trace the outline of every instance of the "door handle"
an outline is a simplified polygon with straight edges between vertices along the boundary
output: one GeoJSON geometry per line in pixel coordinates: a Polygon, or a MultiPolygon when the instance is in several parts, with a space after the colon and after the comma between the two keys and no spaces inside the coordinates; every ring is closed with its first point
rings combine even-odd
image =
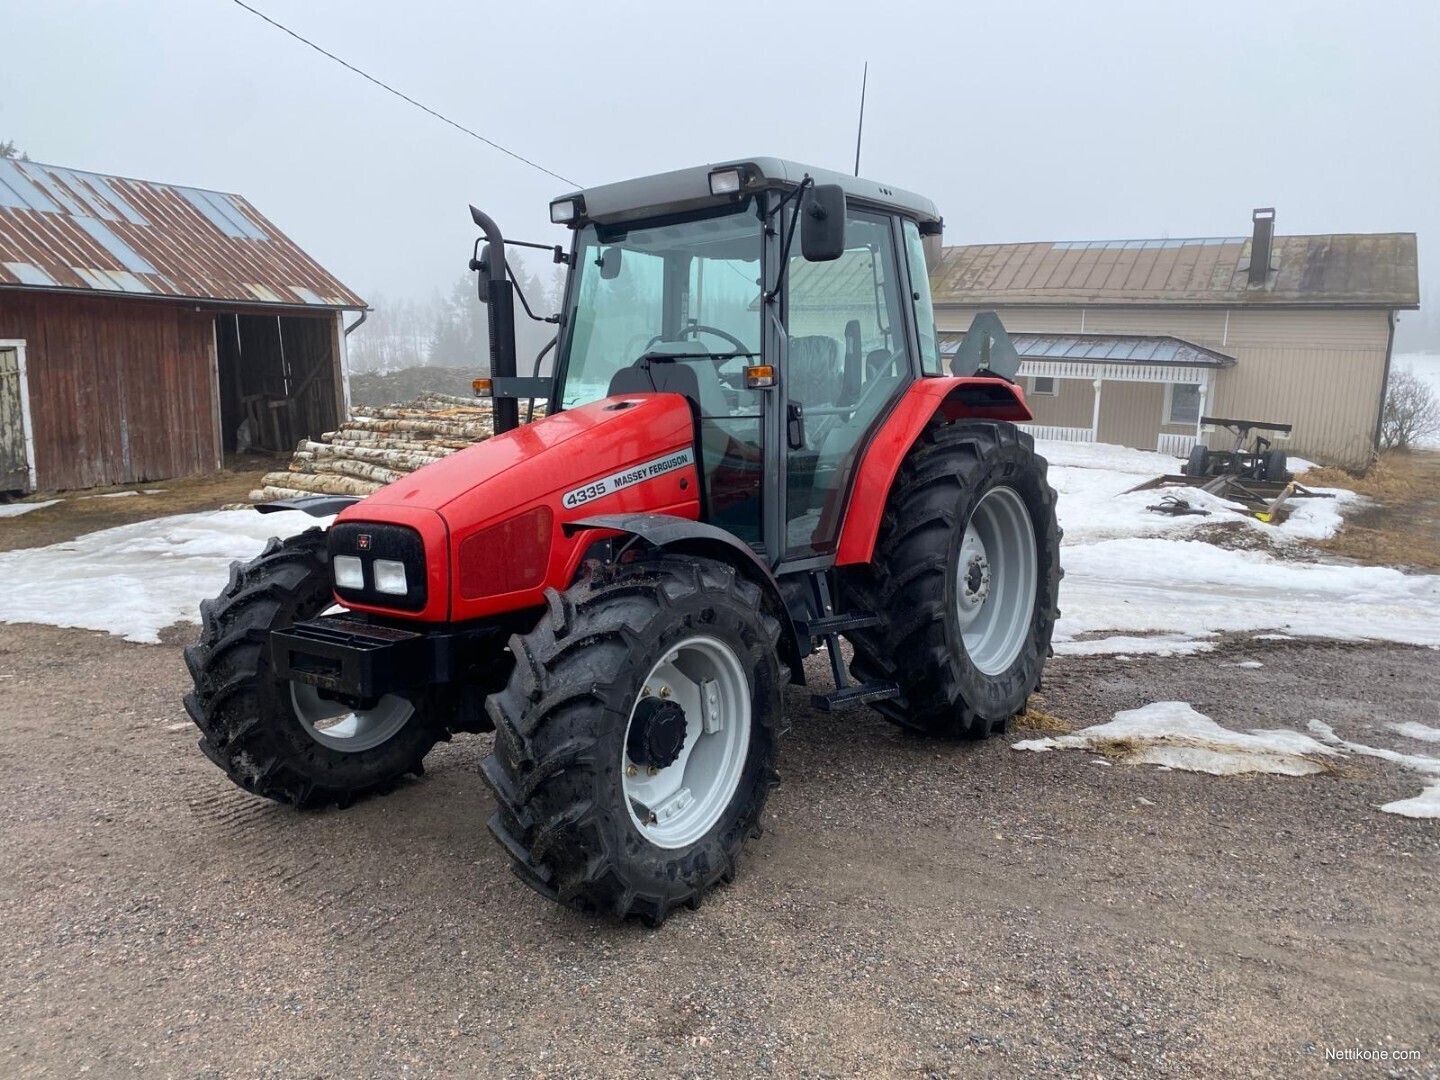
{"type": "Polygon", "coordinates": [[[803,449],[805,445],[805,432],[803,406],[800,402],[789,401],[787,405],[787,440],[789,448],[793,450],[803,449]]]}

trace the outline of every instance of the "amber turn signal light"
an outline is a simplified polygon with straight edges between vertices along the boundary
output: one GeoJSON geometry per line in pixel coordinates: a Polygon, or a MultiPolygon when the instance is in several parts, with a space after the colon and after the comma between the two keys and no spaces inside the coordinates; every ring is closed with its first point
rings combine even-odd
{"type": "Polygon", "coordinates": [[[755,389],[771,387],[775,385],[775,377],[774,367],[770,365],[758,365],[745,368],[745,374],[746,388],[755,389]]]}

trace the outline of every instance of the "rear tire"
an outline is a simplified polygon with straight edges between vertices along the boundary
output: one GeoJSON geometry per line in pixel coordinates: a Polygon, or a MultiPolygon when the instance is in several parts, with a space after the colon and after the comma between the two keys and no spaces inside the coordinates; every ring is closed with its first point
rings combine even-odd
{"type": "Polygon", "coordinates": [[[1191,449],[1183,471],[1185,475],[1193,477],[1202,477],[1208,475],[1210,456],[1209,448],[1202,444],[1198,444],[1191,449]]]}
{"type": "Polygon", "coordinates": [[[331,728],[319,727],[314,717],[332,710],[311,689],[271,675],[269,633],[317,616],[334,602],[325,533],[316,527],[288,540],[271,539],[261,556],[247,564],[233,563],[227,589],[201,605],[202,633],[200,642],[184,650],[194,688],[184,699],[186,710],[202,732],[199,748],[238,785],[257,795],[295,806],[347,805],[359,797],[392,789],[406,774],[420,775],[424,756],[445,733],[428,701],[384,698],[375,710],[358,712],[331,728]],[[344,724],[356,730],[355,749],[345,749],[344,724]],[[361,728],[361,716],[374,722],[361,728]]]}
{"type": "Polygon", "coordinates": [[[1285,482],[1288,478],[1288,464],[1286,450],[1274,449],[1267,452],[1264,460],[1263,477],[1266,481],[1285,482]]]}
{"type": "Polygon", "coordinates": [[[780,623],[762,611],[761,590],[722,561],[660,554],[618,566],[591,565],[582,580],[563,593],[548,592],[548,611],[531,633],[510,639],[517,666],[506,689],[486,702],[496,730],[495,752],[481,766],[499,805],[489,827],[510,855],[516,875],[538,892],[576,910],[637,917],[656,926],[679,904],[697,907],[703,894],[718,881],[731,881],[745,839],[758,834],[767,793],[777,780],[771,765],[786,673],[777,653],[780,623]],[[684,760],[662,753],[655,771],[635,765],[634,725],[644,703],[656,714],[687,697],[678,687],[672,696],[656,675],[688,648],[716,656],[715,687],[726,718],[709,733],[686,706],[684,760]],[[637,787],[653,776],[660,783],[678,767],[697,814],[685,828],[676,787],[652,807],[641,804],[637,787]],[[691,771],[705,765],[699,739],[721,739],[730,730],[744,745],[715,744],[732,764],[716,769],[713,781],[691,771]]]}
{"type": "Polygon", "coordinates": [[[1024,710],[1027,697],[1038,687],[1057,615],[1060,534],[1055,512],[1055,493],[1047,481],[1047,463],[1034,452],[1032,437],[1006,422],[938,423],[926,429],[905,459],[891,489],[872,561],[847,577],[853,607],[878,613],[881,625],[849,634],[855,652],[851,670],[858,681],[895,680],[904,696],[871,706],[901,725],[938,737],[981,738],[1004,731],[1010,717],[1024,710]]]}

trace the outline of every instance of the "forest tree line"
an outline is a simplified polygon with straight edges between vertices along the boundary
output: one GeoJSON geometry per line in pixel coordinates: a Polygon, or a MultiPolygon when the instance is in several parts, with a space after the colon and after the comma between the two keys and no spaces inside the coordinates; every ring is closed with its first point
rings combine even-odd
{"type": "MultiPolygon", "coordinates": [[[[349,369],[355,373],[387,373],[425,366],[474,369],[479,375],[489,371],[487,308],[477,299],[477,275],[471,271],[458,278],[447,292],[437,292],[427,299],[388,296],[378,291],[365,295],[372,309],[363,324],[348,336],[349,369]]],[[[513,276],[534,314],[543,318],[559,311],[563,297],[563,268],[540,258],[527,259],[511,254],[509,261],[513,276]]],[[[530,320],[517,296],[516,307],[517,360],[520,373],[528,375],[538,351],[555,336],[556,325],[530,320]]]]}

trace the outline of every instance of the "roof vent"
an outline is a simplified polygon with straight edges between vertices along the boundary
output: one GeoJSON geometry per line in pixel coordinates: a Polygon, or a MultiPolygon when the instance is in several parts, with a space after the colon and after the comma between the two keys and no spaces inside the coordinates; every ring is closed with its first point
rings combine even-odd
{"type": "Polygon", "coordinates": [[[1248,276],[1248,284],[1252,286],[1264,285],[1270,270],[1275,212],[1273,208],[1255,208],[1252,215],[1253,225],[1253,233],[1248,276]]]}

